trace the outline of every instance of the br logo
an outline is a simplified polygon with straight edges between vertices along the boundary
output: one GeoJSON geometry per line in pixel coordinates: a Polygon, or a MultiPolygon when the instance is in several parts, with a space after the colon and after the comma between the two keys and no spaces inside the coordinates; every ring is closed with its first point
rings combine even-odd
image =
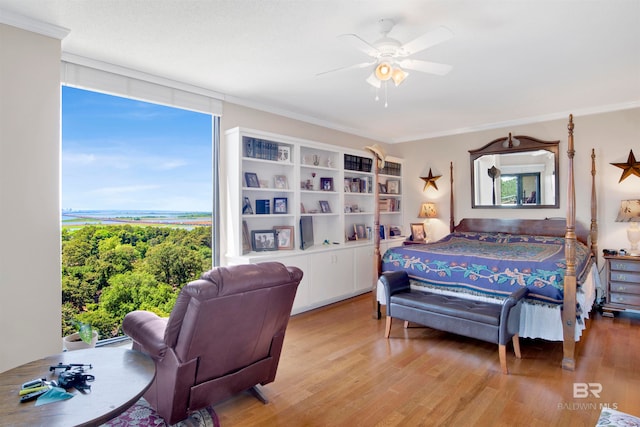
{"type": "Polygon", "coordinates": [[[600,394],[603,388],[600,383],[573,383],[573,398],[586,398],[591,395],[596,398],[600,398],[600,394]]]}

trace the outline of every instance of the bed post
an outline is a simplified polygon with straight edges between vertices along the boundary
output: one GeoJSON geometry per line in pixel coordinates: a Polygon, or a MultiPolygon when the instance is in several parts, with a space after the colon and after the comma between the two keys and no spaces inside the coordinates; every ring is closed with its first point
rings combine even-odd
{"type": "Polygon", "coordinates": [[[590,248],[595,258],[596,265],[598,265],[598,236],[597,213],[597,204],[596,189],[595,178],[596,174],[595,151],[592,147],[591,159],[592,157],[591,173],[592,177],[591,198],[591,213],[590,236],[590,248]]]}
{"type": "Polygon", "coordinates": [[[451,160],[450,165],[450,233],[453,233],[455,228],[454,211],[454,189],[453,182],[454,184],[453,169],[453,163],[451,160]]]}
{"type": "Polygon", "coordinates": [[[574,127],[572,114],[570,114],[568,128],[568,182],[567,205],[566,231],[565,238],[565,255],[567,267],[564,282],[564,296],[562,312],[563,330],[563,351],[562,368],[571,371],[575,370],[575,339],[576,317],[576,277],[575,258],[576,254],[575,213],[575,195],[574,166],[573,161],[575,152],[574,148],[573,131],[574,127]]]}

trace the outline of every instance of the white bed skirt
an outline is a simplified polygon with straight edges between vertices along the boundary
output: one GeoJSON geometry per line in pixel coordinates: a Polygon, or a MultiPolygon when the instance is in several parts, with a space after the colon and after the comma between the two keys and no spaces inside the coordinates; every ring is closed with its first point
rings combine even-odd
{"type": "MultiPolygon", "coordinates": [[[[525,338],[540,338],[551,341],[563,341],[563,331],[560,305],[553,307],[541,304],[531,303],[525,301],[522,306],[519,336],[525,338]]],[[[586,327],[586,322],[596,298],[596,289],[601,287],[597,267],[594,263],[584,283],[577,290],[576,298],[580,308],[578,315],[580,320],[576,323],[575,340],[579,341],[583,331],[586,327]]],[[[466,294],[445,290],[439,291],[429,288],[429,292],[468,298],[481,301],[496,302],[497,298],[466,294]]],[[[383,285],[378,281],[377,290],[377,299],[380,304],[385,305],[386,299],[383,285]]],[[[412,288],[421,289],[419,285],[411,284],[412,288]]]]}

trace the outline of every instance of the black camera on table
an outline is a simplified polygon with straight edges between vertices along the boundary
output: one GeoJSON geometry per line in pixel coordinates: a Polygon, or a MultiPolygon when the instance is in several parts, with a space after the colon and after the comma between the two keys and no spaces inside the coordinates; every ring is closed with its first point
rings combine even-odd
{"type": "Polygon", "coordinates": [[[75,388],[78,390],[85,390],[90,389],[91,386],[86,382],[92,382],[95,378],[93,375],[87,374],[79,370],[70,370],[66,371],[60,372],[58,380],[58,385],[61,387],[66,389],[71,388],[75,388]]]}
{"type": "Polygon", "coordinates": [[[92,368],[92,365],[88,364],[66,364],[59,363],[58,365],[50,366],[49,370],[54,371],[58,369],[64,369],[64,371],[60,372],[57,382],[58,386],[66,389],[75,388],[79,391],[89,390],[92,387],[86,382],[91,382],[96,378],[92,375],[85,373],[85,367],[92,368]]]}
{"type": "Polygon", "coordinates": [[[607,249],[603,249],[603,255],[608,256],[613,256],[618,255],[618,251],[617,250],[607,249]]]}

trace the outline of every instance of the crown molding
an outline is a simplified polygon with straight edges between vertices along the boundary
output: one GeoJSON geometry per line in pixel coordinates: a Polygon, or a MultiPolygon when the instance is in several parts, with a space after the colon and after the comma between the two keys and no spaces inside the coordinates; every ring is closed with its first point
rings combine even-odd
{"type": "Polygon", "coordinates": [[[0,23],[8,25],[28,31],[61,40],[65,38],[70,33],[69,29],[41,21],[18,14],[1,9],[0,10],[0,23]]]}
{"type": "Polygon", "coordinates": [[[372,140],[378,142],[390,142],[383,139],[376,135],[364,132],[362,130],[338,124],[337,123],[294,112],[284,109],[233,96],[227,95],[224,101],[234,104],[280,116],[322,127],[372,140]]]}
{"type": "Polygon", "coordinates": [[[545,115],[536,116],[512,120],[485,124],[430,133],[410,136],[405,138],[389,141],[390,144],[399,143],[410,142],[475,132],[519,126],[556,120],[566,119],[571,113],[575,117],[606,113],[636,108],[640,108],[640,101],[626,102],[628,103],[613,104],[570,111],[552,113],[545,115]]]}

